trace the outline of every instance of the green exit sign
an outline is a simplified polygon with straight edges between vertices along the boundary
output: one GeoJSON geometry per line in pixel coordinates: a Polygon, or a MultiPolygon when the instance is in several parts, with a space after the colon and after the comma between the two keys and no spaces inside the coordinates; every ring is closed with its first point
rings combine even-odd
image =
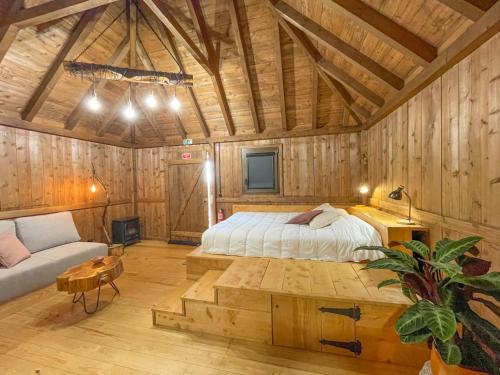
{"type": "Polygon", "coordinates": [[[183,145],[192,145],[193,142],[192,139],[183,139],[183,145]]]}

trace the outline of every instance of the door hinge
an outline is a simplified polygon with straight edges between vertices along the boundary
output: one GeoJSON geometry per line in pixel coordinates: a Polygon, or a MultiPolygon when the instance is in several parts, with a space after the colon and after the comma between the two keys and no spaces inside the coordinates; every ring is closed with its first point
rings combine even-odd
{"type": "Polygon", "coordinates": [[[347,316],[356,321],[360,320],[361,316],[361,312],[359,307],[355,306],[354,308],[343,308],[325,307],[321,307],[320,306],[319,311],[323,313],[329,313],[347,316]]]}
{"type": "Polygon", "coordinates": [[[356,355],[360,355],[362,352],[362,345],[360,341],[358,340],[349,342],[321,339],[320,342],[323,345],[327,345],[348,350],[356,355]]]}

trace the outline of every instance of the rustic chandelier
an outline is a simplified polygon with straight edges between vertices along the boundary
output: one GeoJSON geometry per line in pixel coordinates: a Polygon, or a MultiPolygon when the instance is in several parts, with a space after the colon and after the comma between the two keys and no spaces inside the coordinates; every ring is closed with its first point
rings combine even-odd
{"type": "MultiPolygon", "coordinates": [[[[125,9],[113,19],[111,23],[77,56],[72,61],[65,61],[63,65],[65,70],[71,75],[92,81],[92,90],[86,101],[88,109],[93,112],[97,112],[103,107],[97,96],[95,88],[97,82],[101,79],[119,81],[125,81],[129,83],[128,96],[127,103],[123,110],[123,116],[128,120],[132,121],[138,116],[132,104],[131,91],[130,85],[135,84],[154,84],[174,87],[174,95],[172,96],[169,104],[172,110],[177,111],[181,109],[181,103],[176,95],[176,86],[183,86],[185,87],[193,85],[193,76],[182,71],[181,65],[172,53],[167,47],[140,8],[136,2],[136,8],[138,12],[172,58],[179,68],[179,72],[168,72],[156,70],[151,62],[153,70],[147,70],[84,62],[77,60],[124,14],[125,9]]],[[[144,101],[150,109],[154,109],[158,107],[158,102],[151,88],[144,101]]]]}

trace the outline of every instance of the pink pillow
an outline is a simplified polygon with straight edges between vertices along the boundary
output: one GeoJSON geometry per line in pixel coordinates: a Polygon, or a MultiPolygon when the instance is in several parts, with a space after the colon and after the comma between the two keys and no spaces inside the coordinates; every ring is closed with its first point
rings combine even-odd
{"type": "Polygon", "coordinates": [[[286,224],[300,224],[304,225],[309,223],[312,219],[323,212],[322,210],[312,210],[298,215],[289,220],[286,224]]]}
{"type": "Polygon", "coordinates": [[[31,253],[27,249],[19,240],[14,234],[9,234],[5,235],[0,235],[0,264],[5,267],[10,268],[14,266],[20,262],[30,257],[31,253]]]}

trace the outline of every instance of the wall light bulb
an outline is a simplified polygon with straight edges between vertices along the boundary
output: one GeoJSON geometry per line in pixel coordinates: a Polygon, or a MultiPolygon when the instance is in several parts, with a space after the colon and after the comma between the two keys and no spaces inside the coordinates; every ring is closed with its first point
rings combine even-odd
{"type": "Polygon", "coordinates": [[[156,98],[153,93],[151,93],[146,97],[145,102],[148,107],[152,109],[156,108],[158,104],[158,102],[156,98]]]}
{"type": "Polygon", "coordinates": [[[101,109],[102,105],[95,94],[92,94],[87,100],[87,105],[90,110],[94,112],[98,112],[101,109]]]}
{"type": "Polygon", "coordinates": [[[367,194],[369,191],[369,187],[367,185],[363,185],[359,188],[359,192],[362,194],[367,194]]]}
{"type": "Polygon", "coordinates": [[[171,100],[170,102],[170,106],[174,111],[178,111],[181,107],[181,103],[178,98],[174,95],[171,100]]]}
{"type": "Polygon", "coordinates": [[[97,188],[95,184],[92,184],[90,189],[92,193],[95,193],[97,190],[97,188]]]}
{"type": "Polygon", "coordinates": [[[137,116],[137,114],[131,103],[130,103],[124,108],[123,112],[123,116],[128,120],[134,120],[137,116]]]}

